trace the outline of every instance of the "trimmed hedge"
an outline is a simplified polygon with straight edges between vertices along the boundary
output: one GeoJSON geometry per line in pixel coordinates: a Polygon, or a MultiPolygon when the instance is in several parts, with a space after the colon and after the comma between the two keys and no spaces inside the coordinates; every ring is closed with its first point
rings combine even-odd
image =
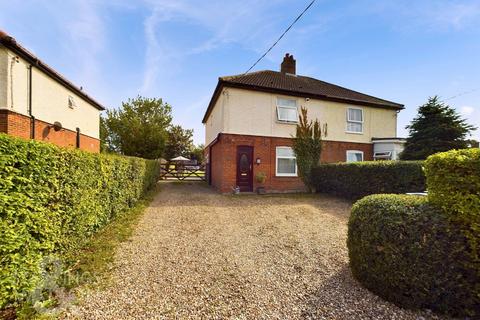
{"type": "Polygon", "coordinates": [[[313,180],[317,192],[328,193],[352,199],[358,199],[367,195],[383,193],[385,194],[392,193],[422,192],[426,190],[425,183],[425,178],[422,167],[423,162],[419,161],[372,161],[368,162],[322,164],[312,170],[313,180]]]}
{"type": "Polygon", "coordinates": [[[456,150],[436,154],[429,157],[425,162],[425,170],[428,186],[428,196],[430,201],[435,204],[455,214],[451,217],[457,220],[476,224],[476,231],[480,232],[479,224],[480,220],[480,148],[456,150]]]}
{"type": "Polygon", "coordinates": [[[152,188],[158,179],[159,169],[157,161],[118,156],[93,154],[76,150],[59,148],[53,145],[32,141],[19,140],[0,133],[0,308],[10,303],[24,299],[40,280],[39,265],[43,258],[50,255],[57,255],[80,246],[97,230],[108,223],[114,217],[133,205],[148,189],[152,188]]]}
{"type": "MultiPolygon", "coordinates": [[[[428,198],[431,203],[443,209],[447,214],[450,221],[457,232],[461,232],[463,236],[467,239],[467,244],[465,250],[469,257],[468,261],[464,261],[465,267],[476,271],[476,281],[475,285],[477,297],[477,302],[480,306],[480,148],[471,148],[473,149],[454,150],[435,154],[427,158],[425,165],[425,169],[428,186],[428,198]]],[[[480,319],[480,311],[476,314],[480,319]]]]}
{"type": "MultiPolygon", "coordinates": [[[[456,316],[480,317],[480,265],[471,252],[468,246],[468,226],[455,224],[449,218],[449,213],[429,203],[427,197],[399,195],[373,195],[363,198],[354,204],[349,222],[348,239],[347,243],[349,251],[350,263],[353,275],[367,288],[378,295],[401,306],[409,308],[426,308],[456,316]]],[[[480,234],[476,233],[477,241],[480,234]]]]}

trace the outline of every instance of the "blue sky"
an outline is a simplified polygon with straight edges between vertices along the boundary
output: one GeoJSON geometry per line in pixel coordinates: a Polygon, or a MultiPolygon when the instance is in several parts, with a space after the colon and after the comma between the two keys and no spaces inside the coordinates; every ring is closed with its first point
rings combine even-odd
{"type": "MultiPolygon", "coordinates": [[[[109,108],[115,108],[128,98],[139,94],[150,97],[161,97],[174,107],[174,122],[193,129],[195,142],[203,143],[204,131],[201,120],[219,76],[243,73],[271,44],[309,2],[286,0],[198,1],[178,0],[174,1],[80,0],[25,0],[16,2],[0,0],[0,27],[42,59],[109,108]]],[[[349,1],[317,0],[314,6],[280,43],[256,68],[277,70],[284,54],[289,51],[297,60],[297,73],[314,77],[366,93],[405,104],[406,108],[399,116],[399,136],[407,136],[404,128],[416,114],[416,108],[436,93],[445,99],[460,94],[464,94],[447,101],[472,123],[480,127],[480,0],[451,1],[433,0],[353,0],[349,1]]],[[[476,131],[473,136],[480,140],[480,132],[476,131]]]]}

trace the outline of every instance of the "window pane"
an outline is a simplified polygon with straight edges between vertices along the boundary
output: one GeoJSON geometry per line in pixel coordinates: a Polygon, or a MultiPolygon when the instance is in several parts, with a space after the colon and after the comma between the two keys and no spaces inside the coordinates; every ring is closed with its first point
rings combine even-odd
{"type": "Polygon", "coordinates": [[[363,124],[361,123],[351,122],[347,122],[347,131],[352,132],[362,132],[363,124]]]}
{"type": "Polygon", "coordinates": [[[295,155],[292,148],[286,147],[280,147],[276,149],[277,157],[295,157],[295,155]]]}
{"type": "Polygon", "coordinates": [[[358,152],[348,152],[347,155],[347,162],[352,162],[363,161],[363,157],[362,153],[358,152]]]}
{"type": "Polygon", "coordinates": [[[246,154],[242,154],[240,158],[240,172],[245,172],[249,171],[250,167],[247,155],[246,154]]]}
{"type": "Polygon", "coordinates": [[[285,159],[279,158],[277,161],[277,173],[282,174],[295,174],[296,172],[296,160],[294,159],[285,159]]]}
{"type": "Polygon", "coordinates": [[[279,106],[296,107],[296,100],[287,99],[283,99],[279,98],[277,100],[278,107],[279,106]]]}
{"type": "Polygon", "coordinates": [[[278,120],[285,121],[289,121],[296,122],[297,120],[297,110],[296,108],[292,108],[280,107],[279,105],[278,110],[278,120]]]}
{"type": "Polygon", "coordinates": [[[348,109],[348,121],[363,121],[362,112],[362,110],[360,109],[348,109]]]}

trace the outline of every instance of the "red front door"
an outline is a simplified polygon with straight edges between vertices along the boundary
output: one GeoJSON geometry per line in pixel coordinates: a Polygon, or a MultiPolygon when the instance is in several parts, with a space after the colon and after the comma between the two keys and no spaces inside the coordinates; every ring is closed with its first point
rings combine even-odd
{"type": "Polygon", "coordinates": [[[237,146],[237,184],[240,188],[240,191],[245,192],[253,192],[253,147],[249,146],[237,146]]]}

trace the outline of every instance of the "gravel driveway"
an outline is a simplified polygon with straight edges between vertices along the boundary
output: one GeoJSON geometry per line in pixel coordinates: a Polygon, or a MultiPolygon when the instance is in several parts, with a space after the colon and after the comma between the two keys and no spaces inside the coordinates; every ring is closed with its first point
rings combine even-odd
{"type": "Polygon", "coordinates": [[[330,197],[315,195],[239,195],[218,195],[202,184],[162,183],[162,190],[145,213],[132,238],[118,249],[110,286],[100,289],[83,289],[84,295],[78,306],[72,307],[64,317],[78,319],[170,319],[201,318],[222,319],[226,318],[243,319],[423,319],[439,319],[427,312],[415,312],[404,310],[382,300],[361,287],[353,280],[349,270],[346,244],[347,222],[350,203],[330,197]]]}

